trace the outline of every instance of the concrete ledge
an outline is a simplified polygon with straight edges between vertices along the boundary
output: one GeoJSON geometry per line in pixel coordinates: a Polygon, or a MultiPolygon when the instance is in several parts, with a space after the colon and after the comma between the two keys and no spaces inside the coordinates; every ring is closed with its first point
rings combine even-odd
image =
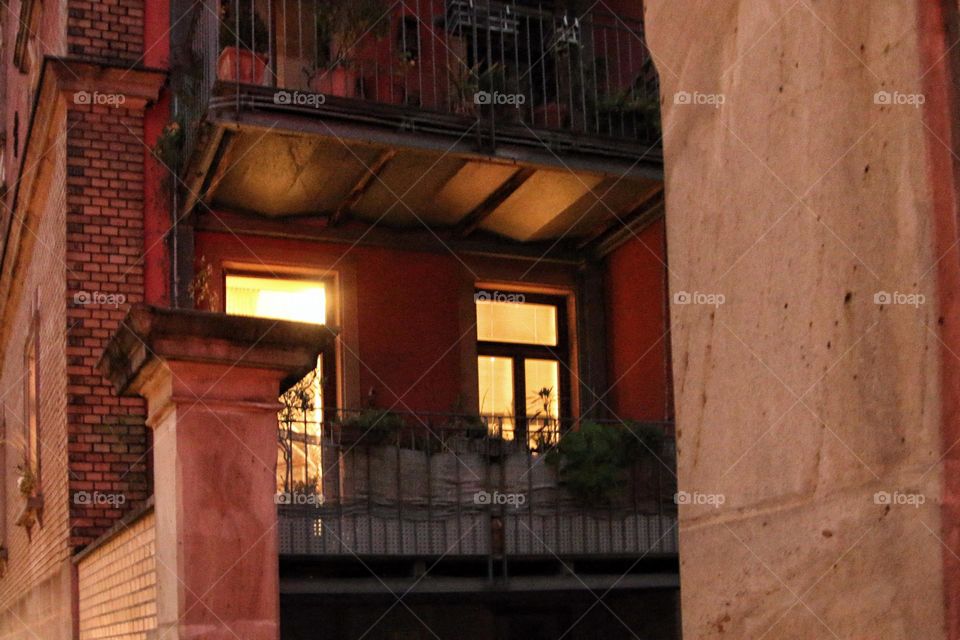
{"type": "Polygon", "coordinates": [[[129,394],[138,377],[152,359],[218,364],[281,371],[297,380],[315,367],[318,354],[333,348],[338,330],[331,327],[279,320],[238,316],[201,311],[161,308],[145,305],[134,305],[108,344],[97,368],[112,384],[118,394],[129,394]]]}

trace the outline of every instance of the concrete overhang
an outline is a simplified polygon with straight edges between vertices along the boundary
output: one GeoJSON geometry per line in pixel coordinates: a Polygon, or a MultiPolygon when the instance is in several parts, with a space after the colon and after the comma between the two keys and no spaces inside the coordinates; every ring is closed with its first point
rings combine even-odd
{"type": "Polygon", "coordinates": [[[145,305],[137,305],[132,308],[108,344],[97,368],[111,383],[119,395],[135,395],[144,376],[158,361],[206,363],[283,372],[291,382],[301,378],[316,366],[318,354],[333,349],[338,331],[333,327],[279,320],[238,316],[202,311],[163,308],[145,305]]]}

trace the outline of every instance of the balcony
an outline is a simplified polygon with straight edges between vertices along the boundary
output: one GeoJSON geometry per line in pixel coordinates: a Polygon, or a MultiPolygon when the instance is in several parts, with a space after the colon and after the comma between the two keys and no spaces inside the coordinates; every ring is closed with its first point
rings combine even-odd
{"type": "Polygon", "coordinates": [[[572,465],[562,443],[578,425],[573,421],[422,414],[402,414],[370,410],[359,412],[344,412],[310,423],[281,414],[278,497],[281,556],[332,560],[362,558],[482,560],[500,563],[537,560],[667,557],[677,554],[674,449],[670,424],[619,425],[594,423],[594,428],[623,437],[623,447],[632,457],[620,468],[597,466],[589,470],[596,478],[609,473],[618,479],[607,487],[586,490],[566,465],[572,465]]]}
{"type": "Polygon", "coordinates": [[[404,130],[471,135],[492,148],[501,143],[553,145],[636,157],[637,146],[645,148],[659,141],[658,80],[644,41],[642,22],[598,6],[581,16],[541,3],[476,0],[428,0],[391,7],[373,0],[345,3],[314,0],[207,0],[193,24],[191,48],[195,65],[192,108],[202,110],[256,108],[380,124],[404,130]]]}
{"type": "Polygon", "coordinates": [[[378,0],[343,3],[320,0],[207,0],[181,7],[193,20],[185,19],[173,38],[187,53],[173,75],[176,117],[185,133],[177,160],[186,185],[182,206],[188,212],[200,201],[207,208],[260,218],[318,217],[328,230],[350,221],[406,230],[428,227],[456,241],[479,230],[520,243],[541,242],[548,248],[559,238],[571,249],[598,236],[614,222],[645,214],[662,181],[657,80],[638,20],[597,7],[580,18],[544,3],[467,0],[425,0],[380,7],[378,0]]]}

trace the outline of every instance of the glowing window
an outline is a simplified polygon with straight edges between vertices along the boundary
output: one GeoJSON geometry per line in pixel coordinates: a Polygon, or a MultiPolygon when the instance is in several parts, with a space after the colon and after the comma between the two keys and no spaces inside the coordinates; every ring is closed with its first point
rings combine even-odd
{"type": "Polygon", "coordinates": [[[296,321],[315,324],[325,324],[327,311],[326,288],[323,282],[304,280],[228,275],[226,279],[226,314],[296,321]]]}
{"type": "Polygon", "coordinates": [[[525,441],[532,449],[539,450],[542,444],[556,442],[564,405],[564,388],[569,385],[563,374],[567,359],[566,320],[561,314],[565,304],[564,298],[541,295],[477,291],[476,295],[479,402],[479,412],[486,419],[490,433],[505,439],[525,441]]]}
{"type": "MultiPolygon", "coordinates": [[[[280,397],[282,407],[278,413],[279,427],[277,477],[277,493],[313,496],[322,495],[322,463],[321,442],[323,435],[324,405],[324,361],[321,355],[315,369],[280,397]]],[[[318,281],[233,275],[227,275],[226,280],[226,314],[295,321],[316,324],[326,324],[328,307],[326,283],[318,281]]]]}
{"type": "Polygon", "coordinates": [[[509,358],[485,356],[479,356],[478,361],[479,395],[481,411],[484,415],[507,416],[513,416],[514,410],[513,359],[509,358]]]}
{"type": "Polygon", "coordinates": [[[524,363],[527,406],[527,418],[542,418],[547,419],[559,417],[559,362],[555,360],[525,359],[524,363]]]}
{"type": "MultiPolygon", "coordinates": [[[[558,345],[557,307],[553,305],[531,303],[514,301],[506,302],[478,299],[476,304],[478,340],[492,342],[552,346],[558,345]]],[[[522,299],[521,294],[516,294],[517,300],[522,299]]]]}

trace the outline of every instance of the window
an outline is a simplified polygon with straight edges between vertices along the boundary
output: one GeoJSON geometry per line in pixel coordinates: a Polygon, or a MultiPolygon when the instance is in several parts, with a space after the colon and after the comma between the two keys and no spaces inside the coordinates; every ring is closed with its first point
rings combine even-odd
{"type": "Polygon", "coordinates": [[[237,275],[226,275],[226,314],[296,321],[317,324],[325,324],[327,319],[327,306],[326,285],[323,281],[261,277],[237,275]]]}
{"type": "Polygon", "coordinates": [[[23,74],[28,71],[33,58],[39,56],[35,49],[37,36],[36,31],[40,22],[40,14],[42,10],[41,2],[37,0],[23,0],[20,10],[16,40],[14,46],[14,64],[23,74]]]}
{"type": "Polygon", "coordinates": [[[24,407],[24,439],[26,446],[26,458],[25,462],[29,467],[29,472],[33,474],[38,483],[41,476],[40,461],[41,455],[39,413],[39,373],[38,358],[39,354],[37,332],[37,319],[35,315],[32,329],[25,346],[24,357],[24,393],[23,397],[24,407]]]}
{"type": "Polygon", "coordinates": [[[567,350],[563,299],[544,296],[499,293],[494,297],[480,291],[476,296],[478,355],[479,411],[487,419],[491,432],[507,439],[525,439],[530,446],[536,448],[542,441],[555,442],[559,434],[559,421],[564,413],[567,396],[567,350]]]}
{"type": "MultiPolygon", "coordinates": [[[[319,494],[322,474],[321,444],[324,404],[324,398],[336,396],[335,376],[328,374],[336,369],[330,354],[321,354],[314,370],[280,397],[282,407],[278,413],[279,427],[277,479],[277,492],[291,494],[319,494]]],[[[331,281],[318,279],[265,277],[256,275],[233,274],[226,276],[226,314],[294,321],[324,325],[332,315],[331,281]]]]}

